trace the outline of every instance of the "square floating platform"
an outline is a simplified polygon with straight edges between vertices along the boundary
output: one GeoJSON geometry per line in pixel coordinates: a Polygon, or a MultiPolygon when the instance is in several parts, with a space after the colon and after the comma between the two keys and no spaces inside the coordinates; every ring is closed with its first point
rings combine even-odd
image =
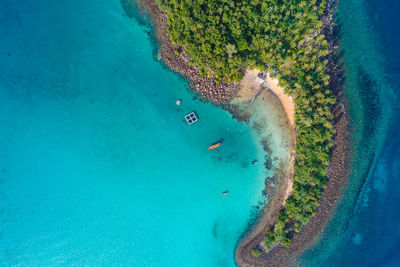
{"type": "Polygon", "coordinates": [[[190,114],[185,115],[185,118],[188,124],[190,125],[196,122],[197,120],[198,122],[198,119],[195,113],[193,112],[188,113],[190,114]]]}

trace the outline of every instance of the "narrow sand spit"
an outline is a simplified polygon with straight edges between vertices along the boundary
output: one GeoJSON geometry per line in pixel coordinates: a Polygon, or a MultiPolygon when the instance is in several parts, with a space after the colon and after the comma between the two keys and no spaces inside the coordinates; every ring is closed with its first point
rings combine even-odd
{"type": "MultiPolygon", "coordinates": [[[[332,109],[334,117],[332,123],[336,131],[334,138],[334,145],[332,149],[332,156],[330,164],[327,168],[327,175],[330,179],[320,201],[318,212],[293,240],[289,248],[286,248],[279,244],[273,247],[268,253],[264,253],[258,258],[252,256],[251,250],[262,242],[273,220],[277,217],[277,211],[273,209],[285,199],[283,194],[278,194],[286,189],[284,184],[278,183],[275,195],[267,205],[267,212],[261,215],[257,225],[242,238],[235,252],[235,258],[238,265],[243,267],[258,266],[262,267],[271,266],[275,267],[282,266],[295,266],[299,264],[297,261],[299,256],[307,249],[319,239],[324,228],[334,214],[334,210],[341,195],[342,191],[348,180],[348,171],[351,147],[347,105],[344,96],[343,85],[345,80],[343,70],[338,63],[339,54],[340,54],[337,35],[338,33],[338,28],[333,19],[333,13],[336,7],[336,0],[327,0],[328,10],[322,19],[323,25],[323,34],[327,37],[330,53],[328,57],[327,72],[330,76],[330,88],[335,95],[337,102],[332,109]]],[[[286,179],[281,175],[282,180],[286,179]]]]}
{"type": "MultiPolygon", "coordinates": [[[[287,155],[279,160],[279,168],[276,169],[276,177],[274,182],[275,186],[272,195],[269,195],[268,203],[253,229],[246,234],[240,242],[236,252],[236,259],[238,264],[242,266],[252,266],[242,259],[244,255],[254,247],[262,247],[265,234],[276,219],[279,211],[285,204],[286,200],[292,193],[295,154],[294,151],[295,140],[294,113],[295,107],[291,97],[285,94],[283,88],[278,86],[278,80],[272,78],[268,75],[262,84],[255,81],[260,70],[248,70],[240,83],[240,90],[236,99],[239,102],[250,102],[256,94],[258,99],[265,105],[273,105],[276,111],[269,120],[273,120],[276,116],[281,117],[279,125],[288,145],[287,155]],[[258,92],[260,88],[264,88],[262,92],[258,92]]],[[[268,185],[266,189],[268,192],[268,185]]]]}
{"type": "MultiPolygon", "coordinates": [[[[280,168],[274,196],[270,198],[265,213],[261,215],[257,224],[240,242],[235,253],[236,262],[241,266],[288,266],[292,260],[312,244],[319,235],[330,218],[348,178],[347,174],[349,146],[349,130],[347,108],[343,94],[343,73],[337,62],[337,57],[339,53],[337,38],[338,29],[333,19],[333,12],[335,8],[336,0],[327,0],[328,10],[322,19],[323,23],[323,32],[328,40],[331,53],[328,57],[328,73],[331,77],[330,84],[331,89],[336,95],[337,103],[333,108],[334,119],[333,124],[336,130],[332,152],[331,163],[327,170],[330,180],[321,200],[318,212],[301,232],[298,237],[294,238],[290,247],[286,249],[280,245],[258,258],[252,256],[251,249],[262,242],[271,222],[276,218],[278,210],[273,207],[281,207],[286,196],[290,194],[291,184],[287,182],[286,177],[293,177],[289,170],[285,170],[285,165],[280,168]]],[[[237,93],[238,86],[234,83],[216,85],[213,80],[198,76],[198,69],[188,65],[188,58],[181,48],[171,43],[167,30],[168,26],[166,16],[159,8],[154,0],[120,0],[127,11],[138,8],[138,4],[148,12],[156,29],[156,36],[160,43],[160,49],[159,58],[163,60],[167,66],[191,80],[191,85],[195,92],[200,92],[215,103],[224,103],[231,100],[237,93]],[[175,55],[174,50],[183,51],[180,55],[175,55]]],[[[236,100],[240,100],[240,95],[245,97],[247,89],[252,90],[244,85],[236,100]]],[[[248,96],[247,100],[252,98],[257,90],[256,86],[253,95],[251,90],[247,92],[248,96]]],[[[288,116],[288,120],[294,123],[294,117],[288,116]]],[[[246,77],[242,81],[256,81],[246,77]]],[[[294,152],[289,159],[294,161],[294,152]]],[[[287,114],[295,114],[287,109],[287,114]]],[[[283,106],[285,101],[280,100],[283,106]]],[[[270,92],[273,92],[272,85],[270,92]]],[[[252,74],[248,70],[248,75],[252,74]]]]}

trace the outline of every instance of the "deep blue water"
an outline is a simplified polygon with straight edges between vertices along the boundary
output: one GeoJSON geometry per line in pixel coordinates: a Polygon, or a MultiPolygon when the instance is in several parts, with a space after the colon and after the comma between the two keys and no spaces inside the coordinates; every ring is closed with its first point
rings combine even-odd
{"type": "Polygon", "coordinates": [[[262,162],[265,155],[257,133],[246,124],[235,121],[226,111],[195,99],[187,88],[188,82],[163,66],[154,56],[155,45],[148,34],[151,29],[126,15],[119,0],[60,1],[0,0],[0,266],[111,266],[234,266],[234,247],[256,211],[255,206],[264,200],[261,193],[267,171],[262,164],[250,165],[255,158],[262,162]],[[194,110],[198,115],[200,121],[189,127],[183,120],[183,115],[194,110]],[[208,151],[207,146],[223,137],[223,144],[218,150],[208,151]],[[183,104],[178,108],[174,103],[179,97],[183,104]],[[228,189],[229,196],[220,195],[228,189]]]}
{"type": "MultiPolygon", "coordinates": [[[[264,157],[257,134],[246,125],[233,121],[225,111],[194,99],[187,89],[187,82],[165,68],[153,56],[154,46],[147,33],[149,29],[126,16],[119,1],[22,1],[0,0],[0,266],[107,265],[114,264],[144,266],[233,266],[233,249],[261,198],[265,170],[260,166],[250,166],[250,160],[264,157]],[[182,122],[182,115],[193,110],[197,111],[201,120],[190,128],[182,122]],[[224,138],[224,147],[211,153],[205,147],[220,138],[224,138]],[[177,98],[183,98],[183,106],[179,109],[174,105],[177,98]],[[223,190],[229,190],[228,198],[220,196],[223,190]]],[[[342,33],[341,42],[346,68],[346,94],[351,112],[353,159],[350,180],[333,218],[321,238],[299,261],[306,266],[400,266],[400,134],[399,130],[400,58],[398,50],[400,46],[400,3],[396,0],[341,0],[337,14],[342,33]]]]}
{"type": "Polygon", "coordinates": [[[300,261],[304,266],[400,266],[400,133],[399,129],[400,121],[399,108],[400,90],[400,2],[396,0],[379,1],[375,0],[340,0],[336,18],[341,26],[341,44],[346,71],[346,83],[345,90],[351,115],[353,158],[349,182],[332,219],[319,242],[303,255],[300,261]]]}

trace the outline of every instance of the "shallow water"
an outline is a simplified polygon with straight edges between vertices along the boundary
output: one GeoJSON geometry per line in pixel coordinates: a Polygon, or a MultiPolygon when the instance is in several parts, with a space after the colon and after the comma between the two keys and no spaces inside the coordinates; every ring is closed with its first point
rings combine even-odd
{"type": "Polygon", "coordinates": [[[398,126],[400,122],[399,110],[400,84],[400,70],[398,49],[400,45],[400,22],[398,18],[400,11],[400,3],[395,0],[384,1],[368,0],[341,0],[337,13],[337,19],[341,27],[341,43],[344,54],[343,59],[346,66],[346,84],[345,91],[349,106],[351,117],[353,156],[349,182],[331,222],[326,229],[320,241],[302,256],[300,261],[303,266],[399,266],[400,232],[399,222],[400,196],[399,178],[400,164],[400,146],[398,126]]]}
{"type": "Polygon", "coordinates": [[[149,35],[150,28],[126,16],[119,1],[44,1],[0,0],[0,70],[0,219],[0,257],[2,266],[106,265],[114,264],[140,266],[232,266],[235,245],[257,211],[255,206],[267,200],[262,197],[265,176],[270,173],[262,164],[250,165],[257,158],[261,163],[266,156],[256,132],[247,125],[233,120],[227,112],[198,100],[187,90],[188,83],[156,60],[153,54],[154,46],[149,35]],[[200,121],[188,127],[183,120],[183,115],[194,110],[198,115],[200,121]],[[216,150],[208,151],[207,146],[223,138],[223,146],[216,150]],[[176,107],[175,100],[182,98],[182,106],[176,107]],[[226,197],[220,194],[227,189],[229,193],[226,197]]]}

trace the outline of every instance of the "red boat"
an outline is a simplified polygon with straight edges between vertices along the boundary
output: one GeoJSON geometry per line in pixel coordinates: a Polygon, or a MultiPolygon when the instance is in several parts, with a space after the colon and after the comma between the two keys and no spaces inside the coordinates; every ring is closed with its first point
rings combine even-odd
{"type": "Polygon", "coordinates": [[[218,143],[215,143],[208,147],[209,151],[210,150],[220,147],[218,146],[221,146],[221,143],[220,142],[216,142],[218,143]]]}

